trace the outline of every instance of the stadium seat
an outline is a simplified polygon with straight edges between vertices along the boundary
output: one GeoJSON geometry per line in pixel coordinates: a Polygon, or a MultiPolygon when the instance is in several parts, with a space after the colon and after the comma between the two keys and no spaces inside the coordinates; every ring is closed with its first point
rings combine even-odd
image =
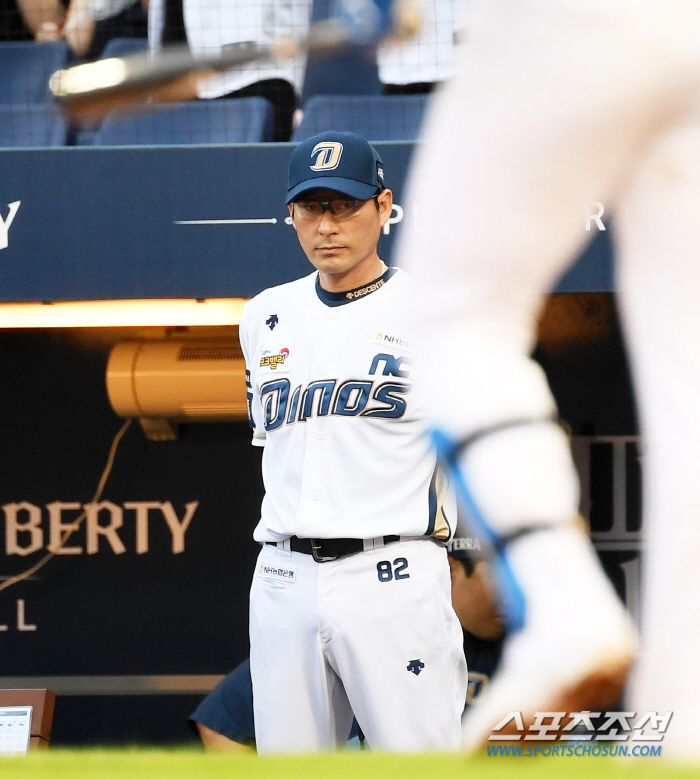
{"type": "Polygon", "coordinates": [[[159,108],[154,112],[128,118],[108,117],[94,138],[94,145],[160,145],[253,143],[271,140],[273,129],[273,109],[269,101],[258,97],[215,100],[205,100],[170,104],[159,108]]]}
{"type": "Polygon", "coordinates": [[[300,142],[314,135],[328,130],[351,131],[359,133],[372,141],[407,141],[416,140],[419,136],[423,114],[429,95],[370,96],[337,96],[325,95],[311,98],[304,108],[304,116],[291,141],[300,142]]]}
{"type": "Polygon", "coordinates": [[[105,46],[99,59],[105,59],[113,57],[121,57],[141,52],[147,51],[148,47],[148,41],[144,38],[129,38],[122,37],[110,39],[105,46]]]}
{"type": "Polygon", "coordinates": [[[311,99],[319,95],[382,95],[382,89],[376,59],[370,59],[362,50],[352,51],[310,59],[307,64],[302,92],[302,100],[305,104],[311,99]]]}
{"type": "MultiPolygon", "coordinates": [[[[312,98],[319,95],[382,95],[382,87],[379,77],[376,53],[376,48],[371,46],[351,47],[340,52],[323,54],[310,58],[306,65],[302,94],[302,103],[306,104],[312,98]]],[[[311,8],[311,23],[326,23],[333,15],[333,0],[313,0],[311,8]]]]}
{"type": "Polygon", "coordinates": [[[50,97],[48,86],[50,75],[55,71],[65,66],[69,55],[68,45],[63,41],[39,43],[31,41],[0,42],[0,104],[22,104],[46,102],[50,97]]]}
{"type": "Polygon", "coordinates": [[[0,147],[52,147],[66,145],[67,126],[64,118],[52,105],[38,104],[8,106],[0,104],[0,147]]]}
{"type": "Polygon", "coordinates": [[[69,145],[76,146],[91,146],[95,145],[95,137],[98,129],[87,128],[89,129],[81,129],[75,130],[71,136],[69,136],[69,145]]]}

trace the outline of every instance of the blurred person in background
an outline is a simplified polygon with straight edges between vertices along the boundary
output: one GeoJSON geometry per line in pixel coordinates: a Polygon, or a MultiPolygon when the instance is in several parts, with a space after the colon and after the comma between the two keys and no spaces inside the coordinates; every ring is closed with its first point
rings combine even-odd
{"type": "MultiPolygon", "coordinates": [[[[149,46],[153,52],[167,45],[187,43],[194,54],[212,54],[229,45],[251,41],[261,44],[273,43],[286,36],[302,36],[308,31],[312,0],[239,0],[208,3],[203,0],[150,0],[148,28],[149,46]]],[[[302,53],[293,57],[253,63],[197,81],[191,78],[183,79],[169,99],[208,99],[258,96],[268,99],[274,107],[274,141],[288,141],[291,135],[293,116],[296,109],[304,75],[305,58],[302,53]]]]}
{"type": "Polygon", "coordinates": [[[438,84],[453,76],[456,48],[463,35],[463,28],[466,22],[466,0],[422,0],[420,7],[421,21],[420,31],[416,36],[404,41],[383,43],[378,46],[377,55],[380,80],[383,86],[382,90],[385,95],[430,93],[438,84]]]}
{"type": "Polygon", "coordinates": [[[3,6],[13,5],[15,0],[0,0],[0,19],[8,19],[7,26],[12,28],[14,37],[4,39],[35,40],[39,42],[66,40],[74,58],[91,60],[99,58],[107,42],[114,38],[147,38],[146,9],[141,0],[72,0],[64,5],[63,0],[18,0],[14,13],[11,8],[3,11],[3,6]],[[25,36],[17,37],[18,24],[25,36]]]}
{"type": "Polygon", "coordinates": [[[54,25],[54,29],[58,29],[65,15],[65,9],[58,0],[0,0],[0,41],[26,41],[34,39],[40,40],[40,30],[45,22],[54,25]]]}

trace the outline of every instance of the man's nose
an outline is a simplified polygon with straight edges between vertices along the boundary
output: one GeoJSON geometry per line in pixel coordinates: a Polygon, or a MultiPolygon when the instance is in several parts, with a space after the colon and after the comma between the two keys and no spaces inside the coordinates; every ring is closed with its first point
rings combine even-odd
{"type": "Polygon", "coordinates": [[[318,232],[325,235],[337,232],[337,221],[329,209],[325,209],[322,214],[318,227],[318,232]]]}

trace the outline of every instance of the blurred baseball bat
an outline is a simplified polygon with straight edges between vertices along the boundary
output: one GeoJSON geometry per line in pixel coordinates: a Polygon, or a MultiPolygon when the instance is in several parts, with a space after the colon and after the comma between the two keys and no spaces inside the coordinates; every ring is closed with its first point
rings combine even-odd
{"type": "Polygon", "coordinates": [[[351,37],[337,20],[329,20],[312,26],[308,35],[303,39],[282,41],[274,46],[247,42],[226,45],[217,55],[199,56],[192,53],[187,45],[171,46],[154,53],[143,52],[79,65],[55,72],[51,77],[49,86],[54,97],[74,122],[81,123],[102,118],[115,108],[128,112],[142,106],[148,98],[186,76],[197,78],[257,61],[280,56],[285,57],[293,56],[297,51],[306,50],[309,56],[340,50],[351,44],[351,37]]]}
{"type": "Polygon", "coordinates": [[[249,42],[225,45],[219,54],[205,56],[193,55],[186,45],[169,47],[154,53],[140,53],[83,64],[55,72],[50,79],[50,90],[71,119],[78,124],[98,120],[114,109],[127,113],[149,106],[148,100],[182,99],[175,96],[179,85],[187,79],[192,80],[257,61],[278,57],[289,57],[302,50],[310,57],[341,51],[349,46],[376,41],[388,34],[402,40],[413,36],[420,27],[419,0],[332,0],[333,18],[311,25],[308,35],[302,38],[284,40],[274,45],[265,45],[249,42]]]}

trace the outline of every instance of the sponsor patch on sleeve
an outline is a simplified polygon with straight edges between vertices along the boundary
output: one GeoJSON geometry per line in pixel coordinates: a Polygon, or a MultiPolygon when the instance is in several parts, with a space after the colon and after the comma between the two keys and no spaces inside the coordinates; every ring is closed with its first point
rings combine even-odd
{"type": "Polygon", "coordinates": [[[279,350],[279,353],[274,353],[270,350],[266,350],[262,352],[259,367],[268,367],[272,370],[276,370],[278,366],[283,365],[289,356],[289,348],[284,347],[279,350]]]}

